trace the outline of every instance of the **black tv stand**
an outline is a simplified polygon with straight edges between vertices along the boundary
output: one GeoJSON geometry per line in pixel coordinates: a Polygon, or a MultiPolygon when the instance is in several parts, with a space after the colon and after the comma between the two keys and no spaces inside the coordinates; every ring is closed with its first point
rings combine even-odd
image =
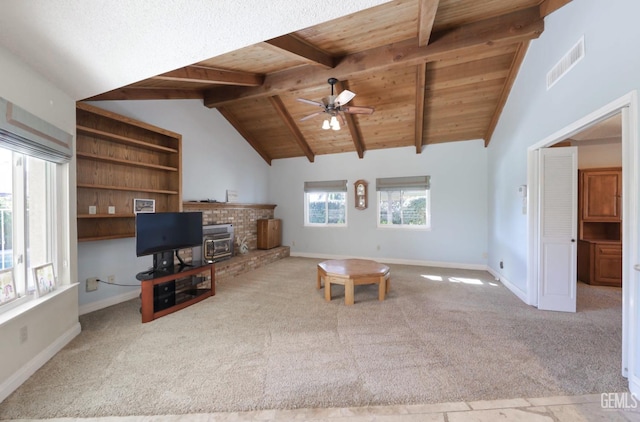
{"type": "Polygon", "coordinates": [[[141,275],[146,278],[138,278],[141,280],[142,322],[148,322],[165,315],[172,313],[215,295],[215,264],[194,262],[183,266],[177,266],[170,270],[164,269],[159,271],[155,269],[139,273],[137,277],[141,275]],[[166,285],[171,284],[177,285],[176,280],[191,279],[188,287],[181,291],[177,288],[168,294],[173,294],[173,302],[170,301],[170,306],[158,307],[160,289],[154,287],[162,284],[166,285]],[[208,280],[207,272],[211,278],[210,287],[205,284],[208,280]]]}
{"type": "Polygon", "coordinates": [[[174,273],[176,271],[181,271],[186,267],[193,267],[193,264],[185,262],[179,254],[179,250],[175,250],[158,252],[153,254],[153,267],[146,271],[139,272],[136,276],[136,280],[148,280],[160,277],[174,273]],[[174,268],[174,254],[179,264],[178,268],[174,268]]]}

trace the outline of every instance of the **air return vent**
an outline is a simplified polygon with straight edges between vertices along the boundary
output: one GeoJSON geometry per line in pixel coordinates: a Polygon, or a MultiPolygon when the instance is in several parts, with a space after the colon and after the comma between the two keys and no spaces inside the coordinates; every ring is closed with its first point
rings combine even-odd
{"type": "Polygon", "coordinates": [[[547,74],[547,89],[549,89],[573,68],[585,55],[584,37],[582,37],[561,59],[547,74]]]}

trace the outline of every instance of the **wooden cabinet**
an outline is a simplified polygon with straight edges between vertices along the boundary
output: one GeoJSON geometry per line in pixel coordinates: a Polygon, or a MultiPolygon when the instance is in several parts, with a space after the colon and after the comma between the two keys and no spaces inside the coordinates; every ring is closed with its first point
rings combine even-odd
{"type": "Polygon", "coordinates": [[[622,286],[622,256],[621,233],[622,218],[621,213],[621,184],[622,174],[620,168],[604,168],[602,169],[587,169],[579,171],[579,179],[578,200],[579,204],[578,223],[578,258],[577,267],[579,280],[588,284],[616,286],[622,286]]]}
{"type": "Polygon", "coordinates": [[[257,222],[257,249],[270,249],[281,245],[281,219],[259,219],[257,222]]]}
{"type": "Polygon", "coordinates": [[[191,267],[177,267],[170,273],[148,279],[141,279],[141,308],[142,322],[145,323],[177,311],[215,295],[215,264],[202,265],[197,262],[193,262],[191,267]]]}
{"type": "Polygon", "coordinates": [[[594,241],[588,241],[580,240],[578,243],[578,276],[579,280],[588,284],[597,285],[604,285],[621,287],[622,275],[622,248],[620,242],[594,241]]]}
{"type": "Polygon", "coordinates": [[[621,198],[622,178],[621,169],[618,168],[607,169],[582,170],[580,174],[582,217],[583,221],[602,221],[621,222],[621,198]]]}
{"type": "Polygon", "coordinates": [[[134,199],[154,199],[156,212],[182,211],[181,176],[181,135],[170,131],[83,103],[77,103],[77,137],[76,141],[77,173],[77,219],[78,241],[88,241],[131,237],[135,236],[135,215],[133,209],[134,199]]]}

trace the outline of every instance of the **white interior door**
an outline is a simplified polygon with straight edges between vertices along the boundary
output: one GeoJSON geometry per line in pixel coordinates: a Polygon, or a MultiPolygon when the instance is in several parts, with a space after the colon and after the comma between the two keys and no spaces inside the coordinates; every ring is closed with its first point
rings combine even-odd
{"type": "Polygon", "coordinates": [[[576,273],[577,251],[577,147],[563,147],[561,148],[544,148],[540,150],[539,168],[540,192],[539,202],[540,210],[540,263],[538,301],[538,309],[571,312],[576,312],[577,277],[576,273]]]}

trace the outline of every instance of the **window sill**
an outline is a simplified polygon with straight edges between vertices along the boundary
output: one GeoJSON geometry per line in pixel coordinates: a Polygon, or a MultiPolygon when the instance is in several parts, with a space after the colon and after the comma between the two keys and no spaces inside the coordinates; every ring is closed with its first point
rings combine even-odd
{"type": "Polygon", "coordinates": [[[18,317],[26,313],[66,291],[76,287],[80,283],[72,283],[74,284],[65,285],[57,287],[54,291],[42,297],[36,298],[24,297],[16,300],[17,304],[15,306],[13,301],[5,305],[7,309],[0,308],[0,327],[18,317]]]}

